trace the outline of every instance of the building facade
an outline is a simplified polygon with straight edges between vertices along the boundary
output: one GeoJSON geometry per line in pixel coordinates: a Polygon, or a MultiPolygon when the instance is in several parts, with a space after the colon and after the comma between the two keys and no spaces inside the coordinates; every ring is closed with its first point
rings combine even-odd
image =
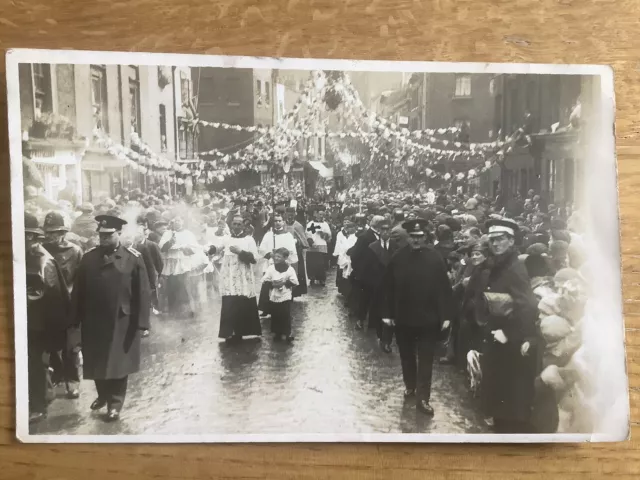
{"type": "Polygon", "coordinates": [[[94,129],[99,128],[113,142],[130,147],[133,132],[158,155],[174,161],[178,159],[181,146],[187,150],[186,139],[180,132],[179,118],[187,116],[188,103],[187,99],[191,81],[189,69],[171,67],[120,65],[20,64],[20,96],[24,144],[44,179],[44,194],[54,202],[65,187],[73,190],[79,202],[85,201],[96,202],[103,198],[136,188],[147,189],[165,184],[167,178],[156,178],[149,172],[142,174],[130,167],[127,162],[112,155],[93,136],[94,129]]]}
{"type": "Polygon", "coordinates": [[[547,203],[570,204],[573,200],[582,175],[576,147],[579,136],[579,103],[582,96],[584,77],[576,75],[528,75],[500,74],[492,79],[495,96],[495,123],[494,130],[498,132],[501,140],[509,138],[521,128],[524,132],[522,139],[508,149],[500,162],[484,174],[480,180],[482,193],[492,197],[499,195],[505,200],[519,195],[524,197],[530,189],[540,195],[547,203]]]}

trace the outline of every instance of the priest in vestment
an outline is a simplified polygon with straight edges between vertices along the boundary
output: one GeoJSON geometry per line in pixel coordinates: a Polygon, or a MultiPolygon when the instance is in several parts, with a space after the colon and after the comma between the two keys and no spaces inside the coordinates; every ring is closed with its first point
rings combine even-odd
{"type": "Polygon", "coordinates": [[[232,342],[241,341],[244,336],[261,336],[261,327],[256,300],[255,275],[254,269],[258,256],[257,246],[253,237],[244,233],[244,226],[243,217],[239,215],[234,215],[231,221],[231,236],[223,238],[222,245],[209,247],[209,255],[222,252],[222,262],[220,276],[220,290],[222,297],[219,338],[224,338],[228,343],[232,342]]]}

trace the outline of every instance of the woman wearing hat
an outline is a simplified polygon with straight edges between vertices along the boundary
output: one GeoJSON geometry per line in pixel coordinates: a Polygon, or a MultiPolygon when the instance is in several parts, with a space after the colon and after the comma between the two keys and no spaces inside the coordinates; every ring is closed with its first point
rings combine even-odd
{"type": "Polygon", "coordinates": [[[459,366],[466,366],[468,352],[472,350],[482,353],[483,337],[483,328],[487,321],[482,308],[482,296],[487,286],[490,269],[489,257],[490,253],[488,238],[476,241],[467,246],[469,267],[461,283],[464,290],[462,294],[460,324],[458,340],[458,348],[459,352],[458,359],[459,366]]]}
{"type": "Polygon", "coordinates": [[[534,382],[536,375],[536,323],[538,316],[537,301],[533,293],[525,266],[519,261],[515,241],[519,226],[513,220],[501,219],[487,222],[488,233],[493,262],[484,295],[487,307],[487,324],[484,331],[482,396],[487,415],[493,418],[496,433],[531,433],[530,421],[534,396],[534,382]]]}

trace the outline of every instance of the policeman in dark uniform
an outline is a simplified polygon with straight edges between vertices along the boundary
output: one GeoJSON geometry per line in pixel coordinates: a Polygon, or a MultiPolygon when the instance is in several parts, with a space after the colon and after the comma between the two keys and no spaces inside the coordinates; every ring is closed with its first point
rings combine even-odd
{"type": "MultiPolygon", "coordinates": [[[[66,235],[69,230],[63,215],[59,212],[52,211],[47,214],[44,221],[44,231],[46,239],[43,246],[53,257],[62,271],[65,281],[70,293],[74,282],[75,275],[83,255],[82,248],[66,240],[66,235]]],[[[67,343],[67,329],[62,329],[51,336],[51,350],[50,364],[53,369],[52,381],[55,386],[64,382],[68,398],[75,399],[79,397],[78,385],[80,380],[79,369],[78,348],[74,351],[69,349],[67,343]]],[[[66,325],[69,319],[61,319],[61,325],[66,325]]],[[[68,311],[60,314],[68,315],[68,311]]]]}
{"type": "Polygon", "coordinates": [[[387,326],[394,326],[400,356],[405,387],[405,398],[417,396],[416,406],[418,410],[433,416],[434,411],[430,403],[433,361],[437,343],[449,327],[453,312],[453,297],[447,269],[444,259],[434,248],[427,244],[427,233],[428,221],[420,219],[404,222],[401,227],[409,233],[409,244],[396,252],[389,263],[385,274],[384,289],[387,301],[381,306],[382,320],[387,326]]]}
{"type": "Polygon", "coordinates": [[[144,262],[139,252],[120,244],[121,229],[127,222],[113,215],[100,215],[96,217],[101,245],[87,252],[82,260],[76,276],[72,297],[75,323],[81,327],[82,347],[84,360],[83,369],[84,378],[95,380],[98,397],[90,406],[93,411],[108,406],[107,421],[118,420],[125,398],[128,376],[140,370],[141,332],[149,327],[150,305],[150,286],[144,262]]]}

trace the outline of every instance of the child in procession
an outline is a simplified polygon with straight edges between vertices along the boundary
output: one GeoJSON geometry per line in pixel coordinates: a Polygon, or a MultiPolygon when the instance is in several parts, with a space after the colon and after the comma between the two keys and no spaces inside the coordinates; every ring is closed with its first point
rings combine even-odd
{"type": "Polygon", "coordinates": [[[289,251],[285,248],[279,248],[273,251],[273,264],[268,267],[263,278],[263,282],[269,289],[269,310],[271,314],[271,330],[274,335],[274,339],[279,342],[283,337],[289,342],[293,341],[294,337],[292,336],[290,307],[292,302],[292,288],[298,285],[298,279],[294,268],[288,264],[289,251]]]}

